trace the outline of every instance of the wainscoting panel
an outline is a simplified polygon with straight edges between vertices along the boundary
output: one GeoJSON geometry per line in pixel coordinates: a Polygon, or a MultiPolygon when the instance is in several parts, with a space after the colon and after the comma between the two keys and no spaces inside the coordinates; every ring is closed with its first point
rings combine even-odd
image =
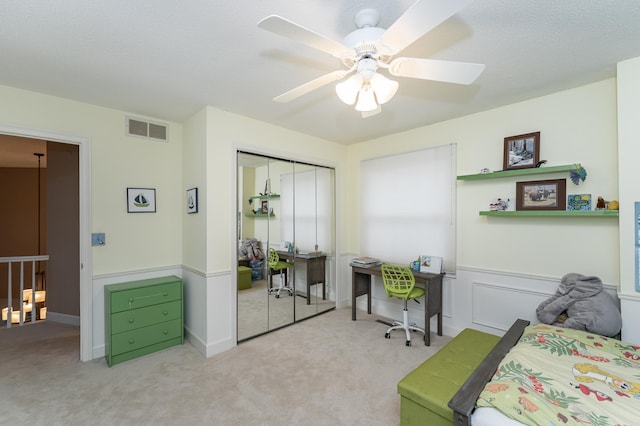
{"type": "Polygon", "coordinates": [[[537,322],[535,309],[540,303],[549,298],[550,294],[510,287],[475,281],[472,284],[472,321],[474,325],[489,327],[504,332],[511,326],[515,319],[519,318],[531,321],[533,323],[537,322]]]}
{"type": "MultiPolygon", "coordinates": [[[[562,277],[553,277],[522,274],[506,271],[488,270],[477,268],[459,267],[457,271],[457,282],[452,288],[453,315],[450,321],[445,322],[445,333],[452,335],[456,334],[465,328],[471,328],[502,336],[515,320],[519,318],[529,320],[533,324],[538,323],[536,312],[538,305],[550,297],[557,291],[562,277]]],[[[617,287],[611,284],[603,283],[604,290],[608,293],[618,302],[617,287]]]]}

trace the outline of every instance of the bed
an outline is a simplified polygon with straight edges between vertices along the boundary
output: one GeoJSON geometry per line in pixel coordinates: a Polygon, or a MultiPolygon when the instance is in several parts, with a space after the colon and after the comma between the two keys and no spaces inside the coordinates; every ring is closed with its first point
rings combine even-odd
{"type": "Polygon", "coordinates": [[[640,345],[635,345],[611,338],[576,330],[543,324],[529,325],[528,321],[518,319],[449,402],[449,406],[454,412],[453,425],[559,425],[568,424],[623,425],[640,424],[640,345]]]}

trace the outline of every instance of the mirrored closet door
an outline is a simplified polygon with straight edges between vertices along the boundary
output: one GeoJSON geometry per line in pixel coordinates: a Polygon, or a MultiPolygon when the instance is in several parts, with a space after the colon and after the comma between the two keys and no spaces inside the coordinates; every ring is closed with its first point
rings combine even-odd
{"type": "Polygon", "coordinates": [[[334,239],[335,231],[335,181],[333,169],[243,152],[238,152],[238,189],[238,224],[237,229],[238,251],[238,342],[254,337],[335,308],[336,292],[333,280],[335,259],[334,239]]]}

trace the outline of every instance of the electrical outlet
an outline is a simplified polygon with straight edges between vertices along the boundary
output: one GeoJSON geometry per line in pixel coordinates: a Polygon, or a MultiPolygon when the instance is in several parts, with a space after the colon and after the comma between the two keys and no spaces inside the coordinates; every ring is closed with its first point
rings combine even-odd
{"type": "Polygon", "coordinates": [[[105,233],[92,233],[92,246],[101,246],[105,245],[106,242],[105,237],[105,233]]]}

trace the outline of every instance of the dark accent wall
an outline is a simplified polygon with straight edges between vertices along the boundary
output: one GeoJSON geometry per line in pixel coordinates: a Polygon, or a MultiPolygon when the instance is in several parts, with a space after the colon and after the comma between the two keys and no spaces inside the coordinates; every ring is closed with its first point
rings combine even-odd
{"type": "MultiPolygon", "coordinates": [[[[23,256],[38,255],[37,196],[38,172],[37,168],[0,168],[0,257],[23,256]]],[[[42,168],[41,173],[41,236],[40,247],[43,254],[47,252],[46,239],[46,217],[47,205],[45,196],[47,189],[47,169],[42,168]]],[[[6,299],[8,276],[6,265],[0,263],[0,299],[6,299]]],[[[12,297],[17,299],[20,279],[19,264],[12,264],[12,297]]],[[[31,287],[31,263],[25,266],[25,275],[24,279],[25,287],[31,287]]]]}
{"type": "Polygon", "coordinates": [[[47,272],[47,311],[74,316],[80,316],[80,274],[79,229],[79,149],[77,145],[47,142],[48,163],[47,184],[47,250],[50,257],[47,272]]]}

